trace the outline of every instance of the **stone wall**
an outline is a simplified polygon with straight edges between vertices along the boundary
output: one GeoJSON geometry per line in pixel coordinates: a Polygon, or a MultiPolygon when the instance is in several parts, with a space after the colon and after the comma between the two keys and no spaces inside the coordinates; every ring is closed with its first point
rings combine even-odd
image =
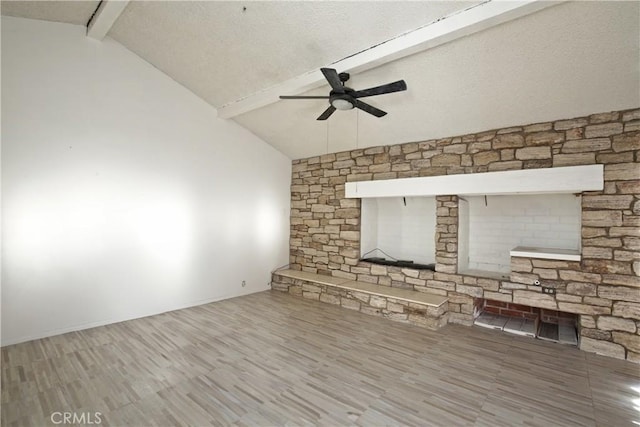
{"type": "Polygon", "coordinates": [[[449,296],[449,322],[471,325],[473,320],[474,302],[479,298],[507,302],[580,314],[581,349],[640,362],[640,171],[640,109],[603,113],[579,118],[514,127],[436,140],[354,150],[292,161],[290,268],[374,283],[385,286],[412,287],[416,290],[449,296]],[[457,274],[458,224],[458,198],[454,195],[437,197],[436,248],[436,272],[389,268],[360,262],[360,200],[344,198],[345,181],[357,181],[580,165],[604,164],[604,191],[582,193],[582,262],[573,262],[520,258],[512,258],[512,272],[509,280],[457,274]],[[539,286],[532,286],[534,279],[556,289],[556,295],[543,294],[539,286]]]}

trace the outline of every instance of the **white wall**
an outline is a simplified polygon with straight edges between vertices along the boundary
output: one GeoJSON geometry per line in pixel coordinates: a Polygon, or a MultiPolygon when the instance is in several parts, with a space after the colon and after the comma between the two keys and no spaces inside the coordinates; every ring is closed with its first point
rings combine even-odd
{"type": "Polygon", "coordinates": [[[233,122],[217,119],[215,109],[111,39],[100,42],[84,37],[84,27],[54,23],[2,17],[2,216],[3,238],[2,281],[2,345],[73,330],[143,316],[267,289],[271,270],[287,262],[290,170],[290,160],[233,122]]]}
{"type": "MultiPolygon", "coordinates": [[[[362,224],[361,229],[362,255],[377,247],[392,257],[403,260],[411,260],[415,262],[427,264],[435,262],[435,240],[436,214],[434,197],[406,197],[406,206],[402,197],[392,197],[388,198],[380,198],[362,199],[362,224]]],[[[374,252],[368,257],[375,256],[389,258],[380,252],[374,252]]]]}
{"type": "MultiPolygon", "coordinates": [[[[546,194],[544,195],[512,196],[488,196],[486,203],[484,197],[465,197],[469,207],[460,211],[460,223],[468,223],[468,268],[508,273],[510,269],[510,250],[517,246],[528,246],[552,248],[580,249],[581,225],[581,198],[571,194],[546,194]]],[[[464,259],[460,264],[461,269],[465,264],[464,259]]],[[[459,248],[465,247],[465,243],[460,243],[459,248]]]]}
{"type": "Polygon", "coordinates": [[[380,256],[385,256],[378,252],[370,252],[378,247],[378,206],[377,199],[370,198],[372,199],[361,199],[361,258],[380,256]]]}

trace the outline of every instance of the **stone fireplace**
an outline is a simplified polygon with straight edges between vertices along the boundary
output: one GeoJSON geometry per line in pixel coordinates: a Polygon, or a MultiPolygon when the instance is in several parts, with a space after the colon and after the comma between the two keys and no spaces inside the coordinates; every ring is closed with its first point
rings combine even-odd
{"type": "Polygon", "coordinates": [[[576,315],[580,349],[640,363],[640,179],[640,109],[519,126],[434,140],[342,152],[292,161],[290,264],[291,269],[390,287],[395,287],[444,296],[448,299],[448,323],[472,325],[478,312],[478,299],[576,315]],[[435,271],[382,266],[361,261],[365,241],[360,232],[364,226],[361,199],[345,197],[345,183],[420,177],[431,177],[490,172],[555,168],[580,165],[603,165],[604,189],[597,191],[582,191],[572,200],[579,205],[577,259],[549,259],[546,254],[522,252],[508,258],[510,268],[498,270],[498,276],[479,274],[460,257],[460,252],[473,236],[465,229],[465,197],[457,194],[435,195],[434,250],[435,271]]]}

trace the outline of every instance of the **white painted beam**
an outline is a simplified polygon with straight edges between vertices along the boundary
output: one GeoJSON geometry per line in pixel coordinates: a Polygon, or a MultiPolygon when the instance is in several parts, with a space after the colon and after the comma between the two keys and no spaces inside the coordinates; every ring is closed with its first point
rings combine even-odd
{"type": "Polygon", "coordinates": [[[129,0],[103,0],[100,4],[96,12],[87,26],[87,36],[101,41],[106,35],[129,3],[129,0]]]}
{"type": "Polygon", "coordinates": [[[580,193],[584,191],[598,191],[604,189],[603,165],[575,166],[480,173],[394,179],[370,181],[348,182],[345,186],[345,197],[350,198],[365,198],[419,196],[455,195],[489,195],[567,193],[580,193]]]}
{"type": "MultiPolygon", "coordinates": [[[[527,15],[558,4],[565,0],[555,2],[532,0],[510,1],[500,1],[492,0],[472,7],[402,35],[354,55],[329,65],[341,72],[359,73],[416,53],[527,15]]],[[[279,100],[279,95],[296,95],[327,84],[319,69],[294,78],[218,108],[218,117],[231,118],[275,102],[279,100]]]]}

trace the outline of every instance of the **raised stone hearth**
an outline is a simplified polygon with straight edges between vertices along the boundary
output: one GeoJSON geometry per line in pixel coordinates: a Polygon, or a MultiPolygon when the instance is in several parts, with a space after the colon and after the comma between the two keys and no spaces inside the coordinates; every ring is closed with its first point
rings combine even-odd
{"type": "Polygon", "coordinates": [[[572,119],[510,127],[467,135],[411,143],[354,150],[292,161],[290,269],[394,288],[406,288],[447,297],[448,322],[472,325],[474,318],[474,300],[480,298],[570,313],[579,315],[580,349],[640,363],[640,360],[640,147],[640,109],[601,113],[572,119]],[[345,182],[527,169],[546,168],[599,164],[604,166],[604,190],[581,192],[581,251],[579,260],[558,260],[530,257],[511,257],[511,272],[505,277],[482,277],[471,272],[460,273],[458,259],[460,202],[457,194],[436,196],[435,253],[436,271],[381,266],[360,261],[360,200],[345,198],[345,182]],[[543,293],[542,288],[553,289],[554,293],[543,293]]]}
{"type": "Polygon", "coordinates": [[[382,316],[391,320],[415,325],[435,330],[447,324],[448,308],[448,299],[438,295],[397,288],[387,287],[364,282],[360,282],[323,275],[294,270],[279,270],[273,273],[272,282],[273,289],[286,292],[296,296],[341,306],[348,309],[359,311],[365,314],[382,316]]]}

